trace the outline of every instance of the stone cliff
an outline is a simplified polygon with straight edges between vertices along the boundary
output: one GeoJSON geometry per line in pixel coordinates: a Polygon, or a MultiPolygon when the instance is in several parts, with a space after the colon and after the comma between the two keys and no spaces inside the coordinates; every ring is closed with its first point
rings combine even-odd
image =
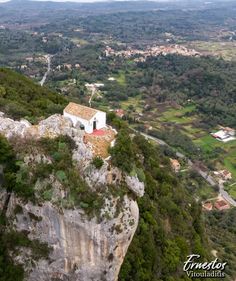
{"type": "MultiPolygon", "coordinates": [[[[58,203],[64,198],[66,191],[60,189],[60,184],[54,179],[53,184],[53,199],[38,203],[26,202],[13,193],[8,195],[4,189],[0,187],[0,211],[6,206],[6,214],[12,228],[17,231],[26,233],[30,240],[38,239],[47,244],[50,249],[49,257],[35,260],[31,252],[23,247],[12,255],[16,263],[23,265],[25,270],[25,280],[32,281],[66,280],[71,281],[106,281],[116,281],[122,263],[138,224],[139,214],[138,206],[133,197],[125,193],[121,201],[118,195],[104,197],[104,202],[98,217],[88,217],[82,208],[65,208],[58,203]]],[[[112,167],[105,161],[100,170],[96,169],[90,164],[93,157],[91,150],[83,141],[83,131],[73,128],[69,120],[60,115],[54,115],[36,125],[31,125],[27,120],[15,121],[0,114],[0,133],[9,139],[20,138],[39,139],[44,137],[54,138],[60,135],[67,135],[75,141],[76,147],[73,152],[73,159],[83,178],[92,190],[96,191],[96,187],[113,185],[118,187],[121,182],[125,182],[130,190],[137,196],[142,196],[144,192],[144,184],[138,181],[137,177],[131,177],[124,175],[116,168],[112,167]]],[[[48,161],[47,157],[32,154],[24,157],[25,164],[30,165],[30,158],[37,162],[48,161]]]]}

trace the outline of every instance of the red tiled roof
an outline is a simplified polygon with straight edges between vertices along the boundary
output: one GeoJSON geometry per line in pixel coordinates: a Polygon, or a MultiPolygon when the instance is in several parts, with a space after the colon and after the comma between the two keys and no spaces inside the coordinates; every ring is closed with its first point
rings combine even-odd
{"type": "Polygon", "coordinates": [[[223,200],[220,200],[216,201],[214,205],[215,207],[216,208],[220,210],[222,209],[229,208],[229,204],[223,200]]]}

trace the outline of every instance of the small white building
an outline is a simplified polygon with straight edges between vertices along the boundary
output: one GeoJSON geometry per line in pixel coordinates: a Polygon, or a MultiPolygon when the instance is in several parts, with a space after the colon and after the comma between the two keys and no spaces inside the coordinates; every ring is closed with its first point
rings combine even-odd
{"type": "Polygon", "coordinates": [[[218,140],[223,142],[227,142],[233,140],[235,140],[236,139],[235,136],[235,130],[231,128],[227,127],[219,127],[221,128],[218,132],[212,133],[211,134],[214,138],[218,140]]]}
{"type": "Polygon", "coordinates": [[[73,123],[73,126],[83,125],[86,133],[93,133],[94,130],[98,130],[103,128],[106,127],[106,113],[89,107],[78,104],[71,102],[64,108],[63,114],[64,116],[70,118],[73,123]]]}

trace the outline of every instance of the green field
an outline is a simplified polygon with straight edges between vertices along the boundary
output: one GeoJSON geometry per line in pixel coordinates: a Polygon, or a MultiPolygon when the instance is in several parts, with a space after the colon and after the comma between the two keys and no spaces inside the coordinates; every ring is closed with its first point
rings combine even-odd
{"type": "Polygon", "coordinates": [[[229,185],[228,185],[223,188],[231,195],[231,198],[232,196],[235,200],[236,198],[236,184],[231,185],[233,184],[229,185]]]}
{"type": "Polygon", "coordinates": [[[195,140],[194,143],[200,147],[201,147],[204,152],[209,152],[213,151],[216,147],[221,147],[225,145],[221,142],[212,137],[210,134],[207,134],[202,137],[195,140]]]}
{"type": "Polygon", "coordinates": [[[236,46],[234,42],[211,42],[199,41],[195,41],[190,44],[189,43],[189,47],[196,49],[197,51],[212,55],[216,56],[221,57],[225,60],[231,61],[232,60],[236,60],[236,46]]]}
{"type": "Polygon", "coordinates": [[[126,77],[124,71],[120,71],[118,76],[116,76],[116,80],[120,85],[125,86],[126,84],[126,77]]]}
{"type": "Polygon", "coordinates": [[[188,105],[190,106],[183,107],[179,109],[171,108],[164,112],[163,113],[159,119],[159,121],[164,122],[170,122],[180,124],[188,123],[193,121],[194,117],[192,116],[187,116],[184,114],[191,112],[195,110],[195,105],[188,105]]]}
{"type": "MultiPolygon", "coordinates": [[[[207,155],[213,153],[218,148],[222,149],[222,153],[216,159],[212,159],[216,165],[216,169],[226,169],[230,171],[236,180],[236,140],[225,143],[219,141],[214,138],[210,135],[211,132],[198,127],[197,128],[195,124],[199,117],[197,114],[187,115],[186,114],[195,110],[195,105],[190,105],[180,108],[172,108],[168,107],[162,112],[157,112],[158,116],[152,120],[151,124],[157,129],[161,127],[163,123],[167,122],[174,125],[178,125],[178,128],[194,142],[196,146],[200,147],[203,153],[207,155]]],[[[134,103],[133,104],[135,107],[135,101],[129,101],[134,103]]]]}
{"type": "Polygon", "coordinates": [[[74,44],[78,44],[82,46],[88,44],[88,41],[87,41],[83,39],[79,38],[75,37],[77,38],[72,38],[71,40],[74,44]]]}
{"type": "Polygon", "coordinates": [[[204,186],[197,191],[197,194],[201,199],[206,200],[210,198],[212,198],[217,197],[217,193],[212,187],[212,186],[205,184],[204,186]]]}
{"type": "MultiPolygon", "coordinates": [[[[236,179],[236,143],[235,145],[235,149],[230,151],[226,157],[224,157],[224,164],[227,169],[232,173],[235,179],[236,179]]],[[[235,188],[236,190],[236,187],[235,188]]]]}
{"type": "Polygon", "coordinates": [[[124,101],[121,102],[121,108],[125,110],[128,110],[130,105],[134,107],[136,112],[141,113],[142,111],[141,99],[141,95],[136,95],[138,96],[128,98],[128,100],[124,101]]]}
{"type": "Polygon", "coordinates": [[[213,152],[216,148],[220,148],[224,150],[225,151],[220,154],[220,159],[216,159],[216,163],[218,168],[224,168],[228,170],[232,173],[232,175],[236,180],[236,140],[225,143],[219,141],[215,139],[210,135],[207,135],[194,141],[196,145],[198,145],[202,149],[204,153],[211,152],[213,152]]]}

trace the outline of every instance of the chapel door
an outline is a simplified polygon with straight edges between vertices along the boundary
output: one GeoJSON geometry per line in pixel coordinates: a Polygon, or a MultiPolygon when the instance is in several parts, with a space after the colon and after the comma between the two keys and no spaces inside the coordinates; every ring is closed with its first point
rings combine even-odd
{"type": "Polygon", "coordinates": [[[93,121],[93,130],[96,130],[96,121],[93,121]]]}

